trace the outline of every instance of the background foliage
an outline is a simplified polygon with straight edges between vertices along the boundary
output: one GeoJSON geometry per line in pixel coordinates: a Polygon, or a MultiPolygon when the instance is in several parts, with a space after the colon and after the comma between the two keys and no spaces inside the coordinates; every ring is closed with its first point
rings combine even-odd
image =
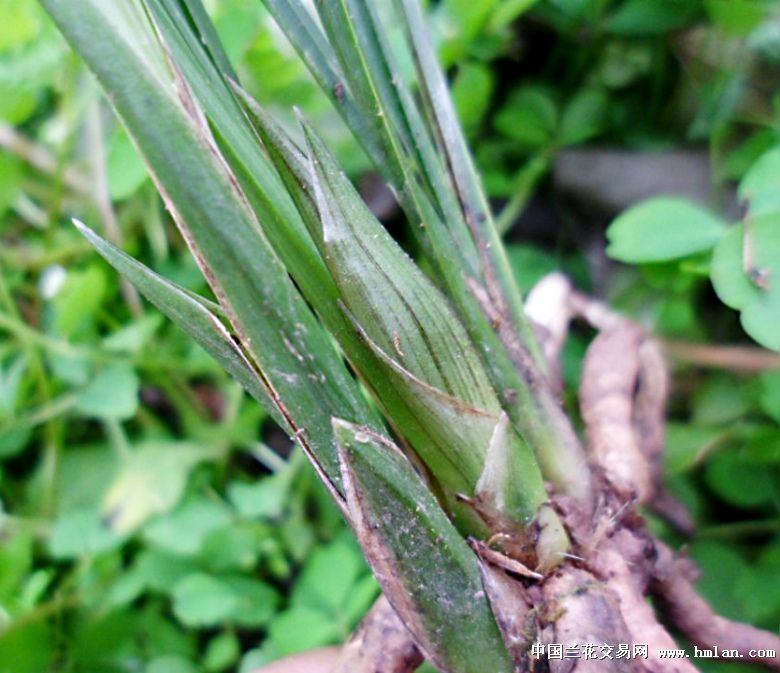
{"type": "MultiPolygon", "coordinates": [[[[66,222],[75,213],[143,261],[189,289],[206,294],[206,285],[169,221],[134,149],[90,77],[33,0],[0,0],[0,292],[0,673],[123,671],[154,673],[242,670],[295,651],[343,640],[379,591],[351,536],[303,459],[260,409],[202,351],[134,294],[66,222]]],[[[780,149],[778,80],[780,13],[770,0],[621,0],[443,0],[430,6],[442,58],[450,69],[457,104],[509,241],[512,259],[524,290],[556,267],[664,337],[702,344],[755,341],[768,348],[780,347],[780,149]],[[636,181],[584,180],[609,147],[645,168],[640,185],[663,172],[658,156],[704,156],[706,194],[690,189],[638,203],[636,181]],[[743,281],[744,237],[752,238],[754,283],[743,281]],[[634,205],[608,227],[617,210],[634,205]]],[[[751,377],[677,363],[667,458],[670,485],[692,510],[699,529],[691,541],[666,531],[677,543],[686,542],[705,572],[701,588],[722,614],[774,629],[780,618],[778,507],[780,380],[775,369],[751,377]]],[[[291,104],[303,107],[400,240],[408,240],[392,204],[366,171],[367,162],[256,0],[217,0],[207,3],[233,63],[253,95],[288,119],[291,104]]],[[[565,378],[575,391],[588,331],[574,333],[565,353],[565,378]]]]}

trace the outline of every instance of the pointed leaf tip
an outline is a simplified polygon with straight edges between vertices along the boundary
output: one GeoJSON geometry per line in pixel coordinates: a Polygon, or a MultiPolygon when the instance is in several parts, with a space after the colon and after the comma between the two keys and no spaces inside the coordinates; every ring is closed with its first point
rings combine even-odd
{"type": "Polygon", "coordinates": [[[162,277],[103,238],[80,220],[73,218],[72,222],[103,258],[138,289],[140,293],[191,336],[224,367],[227,372],[232,376],[273,415],[274,419],[291,433],[288,423],[273,402],[266,383],[252,365],[244,350],[234,341],[226,327],[217,316],[220,307],[162,277]]]}
{"type": "Polygon", "coordinates": [[[547,495],[541,480],[534,477],[537,471],[537,465],[532,451],[525,441],[515,432],[506,413],[502,411],[495,424],[485,453],[483,469],[476,486],[476,495],[481,504],[501,516],[528,525],[535,515],[539,504],[547,500],[547,495]]]}
{"type": "Polygon", "coordinates": [[[439,669],[448,673],[480,673],[487,670],[497,673],[510,673],[512,665],[484,593],[476,557],[447,517],[426,485],[397,446],[388,439],[366,428],[334,419],[333,426],[342,462],[342,477],[349,513],[358,538],[385,595],[427,656],[439,669]]]}
{"type": "MultiPolygon", "coordinates": [[[[547,571],[559,564],[569,547],[568,535],[555,510],[549,505],[543,484],[533,477],[537,465],[532,451],[527,444],[511,427],[508,416],[502,412],[495,426],[485,457],[484,469],[477,483],[475,503],[477,509],[493,531],[507,536],[506,548],[511,555],[513,549],[524,551],[527,535],[523,529],[531,525],[535,532],[534,561],[538,570],[547,571]]],[[[525,551],[519,554],[525,556],[525,551]]]]}
{"type": "Polygon", "coordinates": [[[380,380],[369,379],[369,383],[377,388],[386,387],[389,379],[403,403],[386,410],[394,422],[404,428],[406,438],[450,495],[461,492],[471,495],[483,464],[483,457],[500,405],[479,357],[462,324],[441,292],[390,236],[369,210],[317,134],[306,121],[300,122],[306,140],[313,199],[318,212],[325,257],[350,320],[381,365],[380,380]],[[455,408],[476,410],[488,420],[477,427],[472,418],[451,411],[455,408]],[[439,390],[449,402],[445,406],[433,398],[439,390]],[[407,422],[411,415],[414,424],[407,422]]]}

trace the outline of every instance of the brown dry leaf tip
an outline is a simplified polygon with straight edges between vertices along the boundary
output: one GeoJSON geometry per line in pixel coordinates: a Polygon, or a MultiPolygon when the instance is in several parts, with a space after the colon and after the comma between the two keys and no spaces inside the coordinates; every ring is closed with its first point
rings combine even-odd
{"type": "Polygon", "coordinates": [[[487,544],[474,539],[470,539],[469,543],[480,559],[506,571],[530,579],[541,580],[545,577],[542,574],[532,570],[518,560],[502,553],[491,548],[487,544]]]}
{"type": "Polygon", "coordinates": [[[344,646],[329,673],[411,673],[422,663],[423,657],[403,623],[385,598],[381,596],[344,646]]]}

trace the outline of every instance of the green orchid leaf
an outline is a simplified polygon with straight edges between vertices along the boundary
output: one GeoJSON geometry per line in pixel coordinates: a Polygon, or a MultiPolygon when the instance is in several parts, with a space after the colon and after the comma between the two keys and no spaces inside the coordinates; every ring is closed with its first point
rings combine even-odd
{"type": "Polygon", "coordinates": [[[392,177],[392,182],[399,186],[403,184],[404,166],[407,148],[411,147],[410,136],[398,99],[390,65],[379,41],[379,36],[371,19],[371,9],[367,3],[356,0],[334,0],[317,3],[318,14],[330,42],[330,48],[335,54],[364,119],[373,125],[373,135],[381,140],[383,153],[379,160],[392,177]]]}
{"type": "Polygon", "coordinates": [[[386,353],[393,353],[403,367],[430,385],[440,389],[470,405],[497,415],[500,408],[488,378],[465,330],[444,296],[421,271],[375,218],[313,130],[304,124],[315,197],[321,221],[321,243],[327,252],[326,259],[346,307],[374,342],[386,353]]]}
{"type": "Polygon", "coordinates": [[[114,268],[131,282],[154,305],[195,339],[197,343],[213,356],[224,369],[273,415],[276,421],[290,433],[289,425],[273,403],[267,385],[255,370],[243,349],[238,345],[221,319],[220,307],[163,278],[98,235],[81,222],[74,220],[75,225],[97,250],[114,268]]]}
{"type": "MultiPolygon", "coordinates": [[[[461,505],[454,496],[459,493],[473,493],[476,478],[485,470],[484,453],[498,420],[499,404],[486,379],[478,374],[483,387],[483,397],[476,397],[473,379],[468,379],[459,387],[441,376],[439,370],[426,371],[418,361],[443,360],[441,356],[423,351],[419,359],[411,360],[405,352],[398,322],[407,310],[407,322],[413,326],[438,324],[436,315],[411,313],[419,300],[428,311],[432,305],[445,307],[440,319],[452,321],[458,330],[457,318],[447,310],[447,303],[367,211],[343,176],[334,178],[341,191],[338,197],[332,190],[318,200],[330,209],[322,218],[316,203],[320,179],[310,171],[306,155],[268,114],[245,94],[241,93],[248,111],[255,121],[260,135],[298,206],[322,254],[333,266],[334,275],[348,277],[350,288],[340,288],[348,315],[363,345],[367,345],[374,357],[372,373],[362,369],[364,377],[395,426],[416,447],[444,486],[448,508],[459,515],[459,521],[473,524],[473,511],[461,505]],[[355,253],[342,246],[342,252],[334,251],[333,242],[325,242],[324,227],[335,218],[335,226],[348,222],[362,223],[363,245],[354,234],[355,253]],[[394,276],[400,284],[395,308],[374,319],[370,306],[388,308],[379,290],[393,286],[386,279],[390,269],[401,268],[394,276]],[[368,294],[372,288],[377,290],[372,300],[355,286],[362,273],[368,294]],[[379,289],[371,281],[371,268],[384,268],[379,289]],[[363,310],[362,319],[351,312],[351,303],[363,310]],[[378,260],[365,263],[366,249],[378,260]],[[333,204],[344,202],[344,210],[335,213],[333,204]],[[417,298],[412,302],[403,300],[405,296],[417,298]],[[361,269],[351,270],[350,264],[357,264],[361,269]]],[[[522,478],[512,484],[512,506],[504,514],[526,523],[532,519],[538,505],[547,498],[531,452],[514,430],[509,430],[511,460],[517,462],[522,478]]],[[[460,365],[471,362],[476,372],[481,372],[478,359],[463,331],[460,335],[460,347],[444,344],[440,348],[453,350],[452,358],[460,365]]],[[[320,168],[338,176],[338,168],[319,142],[320,168]]],[[[348,357],[355,362],[356,343],[344,339],[344,332],[339,339],[348,357]]],[[[437,337],[413,337],[425,346],[438,343],[437,337]]],[[[312,143],[318,142],[309,131],[312,143]]]]}
{"type": "Polygon", "coordinates": [[[491,215],[469,151],[445,77],[438,60],[422,8],[418,0],[396,0],[396,5],[408,37],[414,57],[419,81],[427,112],[443,150],[470,227],[480,227],[491,221],[491,215]]]}
{"type": "Polygon", "coordinates": [[[377,357],[387,366],[385,372],[420,422],[436,429],[439,455],[429,454],[437,449],[411,437],[412,444],[435,474],[452,473],[453,483],[444,482],[445,491],[472,493],[484,461],[484,454],[501,407],[479,358],[465,330],[445,298],[404,252],[370,212],[320,141],[308,126],[304,126],[311,162],[311,180],[321,222],[320,242],[345,306],[361,335],[377,357]],[[485,423],[474,423],[474,416],[485,418],[485,423]]]}
{"type": "MultiPolygon", "coordinates": [[[[442,486],[448,506],[465,530],[481,530],[483,526],[474,527],[472,512],[457,503],[458,494],[473,495],[502,408],[470,338],[442,294],[400,248],[367,208],[310,126],[303,125],[310,157],[311,182],[321,221],[320,243],[347,311],[361,337],[385,367],[383,381],[390,384],[404,403],[403,415],[413,415],[418,425],[400,425],[403,433],[442,486]],[[411,434],[407,428],[421,427],[427,430],[423,436],[411,434]]],[[[512,461],[519,461],[519,481],[513,484],[516,495],[508,515],[528,524],[547,497],[539,467],[529,447],[513,429],[507,431],[512,461]]],[[[567,546],[563,535],[559,549],[567,546]]],[[[394,409],[386,409],[392,419],[394,409]]]]}
{"type": "MultiPolygon", "coordinates": [[[[479,447],[485,446],[497,417],[459,400],[445,389],[425,381],[407,368],[408,363],[396,361],[397,353],[393,349],[392,356],[375,343],[345,305],[344,315],[347,325],[333,331],[348,358],[356,367],[395,427],[417,447],[426,447],[424,459],[436,464],[436,475],[446,487],[450,506],[463,511],[453,496],[459,492],[470,492],[482,467],[479,447]]],[[[268,151],[295,200],[324,258],[332,254],[323,236],[323,222],[315,202],[317,191],[308,158],[262,108],[242,93],[248,111],[252,116],[268,151]]],[[[361,211],[362,216],[371,218],[373,225],[386,236],[382,228],[371,215],[361,211]]],[[[410,260],[405,259],[404,269],[410,264],[417,276],[423,276],[410,260]]],[[[486,395],[495,409],[494,397],[488,388],[486,395]]],[[[390,340],[393,348],[400,343],[400,338],[390,340]]],[[[466,518],[471,518],[472,511],[465,511],[466,518]]],[[[445,386],[439,376],[435,383],[445,386]]],[[[430,289],[429,283],[425,280],[425,288],[430,289]]],[[[334,260],[337,269],[340,262],[334,260]]]]}
{"type": "Polygon", "coordinates": [[[313,17],[299,0],[263,0],[265,5],[300,56],[323,91],[342,115],[355,136],[376,165],[380,165],[382,161],[381,141],[360,111],[335,54],[322,30],[313,17]]]}
{"type": "Polygon", "coordinates": [[[232,90],[236,77],[219,42],[213,36],[214,30],[199,0],[145,0],[152,10],[164,39],[210,123],[225,160],[230,166],[271,245],[308,301],[325,318],[338,319],[327,314],[338,314],[335,289],[323,262],[320,258],[288,192],[269,159],[263,153],[254,130],[232,90]]]}
{"type": "MultiPolygon", "coordinates": [[[[357,367],[396,427],[416,447],[425,447],[423,459],[430,464],[448,492],[450,504],[459,509],[454,497],[457,492],[470,492],[482,467],[480,447],[485,447],[497,417],[497,401],[487,385],[484,396],[494,413],[481,409],[482,400],[471,397],[472,405],[458,399],[450,384],[435,371],[421,371],[418,360],[410,362],[396,351],[402,347],[398,324],[405,306],[398,292],[395,311],[398,317],[387,328],[399,336],[383,340],[380,346],[371,337],[384,329],[376,325],[369,335],[349,308],[353,302],[368,308],[371,302],[361,302],[359,295],[347,287],[347,293],[339,287],[350,323],[347,329],[336,333],[349,359],[354,362],[370,364],[370,369],[357,367]]],[[[335,254],[323,235],[325,223],[318,209],[319,202],[336,200],[328,195],[318,200],[317,178],[310,169],[310,160],[262,108],[242,94],[270,155],[291,192],[324,258],[330,258],[337,280],[343,274],[356,275],[342,264],[341,255],[351,256],[347,250],[335,254]]],[[[365,208],[344,178],[342,186],[350,201],[359,210],[359,215],[396,255],[405,271],[411,269],[426,292],[436,293],[430,283],[389,237],[381,226],[365,208]]],[[[417,326],[422,319],[427,324],[437,324],[430,316],[415,320],[407,315],[407,322],[417,326]]],[[[444,297],[436,296],[434,300],[445,307],[444,317],[449,320],[456,319],[446,308],[444,297]]],[[[323,158],[333,170],[337,170],[330,156],[323,158]]],[[[464,393],[471,396],[475,388],[464,385],[464,393]]],[[[348,222],[343,213],[338,213],[339,222],[348,222]]],[[[465,334],[461,334],[462,343],[469,344],[465,334]]],[[[384,299],[374,297],[375,306],[384,299]]],[[[372,250],[376,249],[376,240],[371,240],[372,250]]],[[[409,281],[409,294],[415,281],[409,281]]],[[[419,334],[414,338],[424,341],[419,334]]]]}
{"type": "Polygon", "coordinates": [[[155,181],[227,315],[236,335],[271,389],[274,402],[294,430],[307,429],[299,438],[331,482],[338,482],[337,462],[330,424],[332,414],[379,425],[375,416],[322,326],[317,321],[264,234],[240,184],[221,153],[199,103],[139,2],[118,5],[87,1],[45,0],[44,4],[69,40],[78,48],[106,90],[145,159],[153,169],[155,181]],[[94,40],[97,33],[105,39],[94,40]]]}
{"type": "MultiPolygon", "coordinates": [[[[483,467],[484,451],[498,417],[482,409],[473,407],[420,379],[374,343],[360,325],[355,323],[356,329],[380,360],[387,366],[383,373],[392,388],[397,391],[404,403],[397,418],[402,422],[409,413],[426,431],[420,434],[414,432],[415,425],[408,422],[404,425],[405,435],[444,489],[448,508],[470,532],[485,530],[482,523],[475,524],[472,510],[462,505],[458,498],[460,494],[473,494],[475,487],[476,479],[483,467]]],[[[516,484],[517,491],[523,499],[529,492],[516,484]]],[[[388,407],[388,414],[396,410],[388,407]]]]}
{"type": "Polygon", "coordinates": [[[475,244],[481,253],[482,265],[481,279],[497,304],[503,308],[504,317],[516,327],[526,347],[538,366],[545,367],[533,330],[523,311],[521,294],[496,228],[494,220],[466,141],[444,73],[439,63],[419,0],[394,0],[404,25],[415,61],[419,83],[426,110],[455,188],[462,211],[462,217],[475,244]]]}
{"type": "Polygon", "coordinates": [[[401,204],[411,221],[420,221],[422,226],[412,230],[422,248],[430,252],[440,274],[447,279],[449,269],[463,266],[475,277],[480,276],[478,252],[468,232],[446,167],[438,151],[431,130],[424,120],[405,79],[374,7],[351,0],[334,3],[323,3],[319,11],[328,32],[327,39],[317,28],[308,25],[313,20],[303,9],[291,9],[288,0],[269,0],[276,15],[281,5],[286,8],[277,19],[343,117],[358,141],[362,143],[377,168],[394,188],[401,204]],[[318,35],[317,47],[311,47],[305,37],[313,32],[318,35]],[[344,64],[343,75],[330,75],[331,70],[339,70],[344,64]],[[327,57],[312,59],[310,55],[327,53],[327,57]],[[352,97],[353,90],[361,94],[352,97]]]}
{"type": "Polygon", "coordinates": [[[443,673],[509,673],[513,666],[483,590],[477,558],[444,513],[425,484],[394,444],[367,429],[334,419],[334,429],[339,445],[348,512],[364,552],[382,587],[384,594],[411,632],[428,659],[443,673]]]}
{"type": "MultiPolygon", "coordinates": [[[[490,441],[487,448],[483,469],[477,484],[475,494],[483,505],[493,510],[498,514],[528,524],[536,514],[536,510],[528,511],[526,499],[521,496],[517,484],[523,483],[524,475],[533,469],[533,453],[518,451],[518,438],[512,429],[507,415],[503,411],[493,426],[490,441]]],[[[543,498],[541,493],[536,498],[543,498]]]]}
{"type": "MultiPolygon", "coordinates": [[[[405,18],[409,40],[400,47],[410,59],[416,55],[425,108],[420,110],[396,64],[405,54],[395,54],[373,7],[348,0],[321,4],[319,10],[327,31],[326,37],[306,10],[290,0],[265,0],[281,26],[359,140],[363,142],[377,169],[390,181],[409,220],[420,225],[411,228],[433,265],[466,327],[517,431],[526,437],[543,466],[545,476],[580,501],[588,501],[590,490],[583,450],[544,379],[544,364],[534,333],[524,315],[519,289],[472,168],[458,163],[469,156],[447,91],[440,90],[445,81],[427,39],[419,6],[412,1],[397,4],[397,14],[405,18]],[[431,91],[446,97],[439,110],[431,108],[431,91]],[[458,200],[468,194],[470,199],[464,211],[458,200]],[[371,111],[382,112],[378,117],[362,117],[371,111]],[[446,134],[449,150],[442,142],[446,134]],[[458,179],[463,189],[455,190],[458,179]]],[[[299,186],[287,188],[305,191],[307,180],[298,178],[299,186]]],[[[303,213],[311,206],[298,204],[303,213]]]]}

